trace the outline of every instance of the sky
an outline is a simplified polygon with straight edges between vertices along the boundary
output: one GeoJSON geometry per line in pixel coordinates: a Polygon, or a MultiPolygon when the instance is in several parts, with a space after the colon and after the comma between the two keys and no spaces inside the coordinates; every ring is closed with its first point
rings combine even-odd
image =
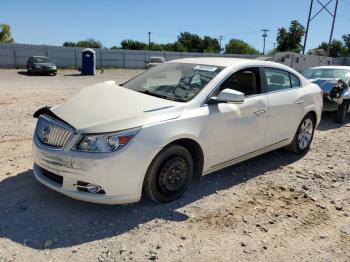
{"type": "MultiPolygon", "coordinates": [[[[306,26],[310,4],[310,0],[178,0],[174,1],[164,0],[98,0],[1,0],[0,11],[0,24],[5,23],[11,25],[12,35],[17,43],[36,44],[59,45],[66,41],[77,41],[89,38],[94,38],[102,42],[105,47],[119,46],[122,39],[132,39],[147,42],[148,38],[147,32],[151,32],[151,41],[158,43],[174,42],[180,32],[188,31],[202,36],[207,35],[218,38],[222,34],[224,46],[231,38],[242,39],[261,51],[263,42],[261,29],[269,29],[266,45],[268,50],[272,50],[276,39],[277,29],[281,27],[289,27],[291,20],[297,20],[306,26]]],[[[332,17],[324,11],[311,22],[308,40],[307,49],[316,47],[323,41],[328,41],[332,21],[332,17]]],[[[338,15],[335,25],[334,38],[341,38],[342,35],[350,33],[350,0],[339,0],[338,15]]],[[[314,14],[322,7],[314,0],[314,14]]],[[[328,7],[333,12],[335,0],[328,7]]],[[[319,0],[325,4],[329,0],[319,0]]]]}

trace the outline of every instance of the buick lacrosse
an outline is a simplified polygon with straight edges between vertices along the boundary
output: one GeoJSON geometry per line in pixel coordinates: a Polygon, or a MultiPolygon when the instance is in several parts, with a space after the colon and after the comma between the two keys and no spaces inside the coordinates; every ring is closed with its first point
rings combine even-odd
{"type": "Polygon", "coordinates": [[[283,65],[264,61],[227,58],[190,58],[171,61],[153,68],[120,85],[110,81],[82,89],[78,94],[62,104],[51,108],[47,107],[39,109],[34,115],[38,119],[33,140],[34,173],[37,180],[44,185],[69,197],[90,202],[109,204],[119,204],[139,201],[143,192],[154,202],[167,202],[177,199],[182,195],[193,178],[218,170],[270,151],[285,147],[296,153],[306,153],[312,142],[314,131],[320,120],[322,109],[322,93],[320,88],[292,69],[283,65]]]}

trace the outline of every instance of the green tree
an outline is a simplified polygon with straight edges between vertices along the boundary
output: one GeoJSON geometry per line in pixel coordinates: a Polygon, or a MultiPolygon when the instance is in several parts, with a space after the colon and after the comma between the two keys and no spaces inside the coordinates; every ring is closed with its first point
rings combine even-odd
{"type": "Polygon", "coordinates": [[[221,51],[220,48],[219,41],[215,38],[213,38],[208,36],[204,36],[203,40],[202,41],[202,46],[203,50],[201,50],[205,53],[217,53],[221,51]]]}
{"type": "Polygon", "coordinates": [[[254,48],[247,43],[241,40],[237,39],[231,39],[227,45],[226,43],[225,49],[225,53],[230,54],[259,54],[259,51],[254,48]]]}
{"type": "Polygon", "coordinates": [[[278,29],[277,40],[277,46],[276,50],[280,52],[290,51],[299,53],[302,51],[303,47],[302,43],[302,39],[305,33],[305,29],[303,25],[300,24],[297,20],[293,20],[290,26],[288,32],[287,29],[282,27],[278,29]]]}
{"type": "Polygon", "coordinates": [[[182,45],[187,52],[203,52],[203,42],[202,38],[195,34],[194,34],[187,32],[181,32],[179,36],[178,37],[178,43],[182,45]]]}
{"type": "MultiPolygon", "coordinates": [[[[347,52],[347,50],[342,41],[334,39],[331,44],[331,46],[329,56],[336,58],[337,57],[346,56],[347,52]]],[[[328,43],[324,42],[322,42],[318,47],[318,49],[322,49],[326,51],[328,50],[328,43]]]]}
{"type": "Polygon", "coordinates": [[[342,38],[344,42],[346,48],[350,49],[350,34],[345,34],[347,35],[343,35],[342,38]]]}
{"type": "Polygon", "coordinates": [[[102,48],[102,43],[99,41],[91,38],[89,39],[83,40],[76,43],[77,48],[78,47],[85,48],[102,48]]]}
{"type": "Polygon", "coordinates": [[[9,43],[13,43],[14,41],[14,40],[11,35],[11,27],[9,25],[5,24],[0,24],[0,42],[9,43]]]}
{"type": "Polygon", "coordinates": [[[63,46],[66,47],[75,47],[78,45],[74,42],[67,41],[63,43],[63,46]]]}
{"type": "Polygon", "coordinates": [[[343,39],[346,50],[346,55],[349,56],[350,56],[350,34],[345,34],[347,35],[343,35],[342,38],[343,39]]]}
{"type": "Polygon", "coordinates": [[[121,47],[122,49],[137,50],[144,50],[146,48],[147,44],[139,41],[128,39],[121,41],[121,47]]]}

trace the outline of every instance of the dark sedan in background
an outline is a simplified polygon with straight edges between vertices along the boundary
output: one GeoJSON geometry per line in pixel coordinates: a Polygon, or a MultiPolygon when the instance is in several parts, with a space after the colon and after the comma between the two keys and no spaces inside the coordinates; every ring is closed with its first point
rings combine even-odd
{"type": "Polygon", "coordinates": [[[29,74],[51,74],[56,75],[57,73],[57,68],[55,64],[51,62],[50,61],[48,57],[42,56],[32,56],[28,58],[27,63],[27,70],[29,74]]]}

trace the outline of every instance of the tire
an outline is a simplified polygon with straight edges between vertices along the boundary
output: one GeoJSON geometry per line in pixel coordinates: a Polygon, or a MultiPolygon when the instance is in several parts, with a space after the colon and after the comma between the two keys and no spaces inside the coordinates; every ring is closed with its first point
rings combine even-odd
{"type": "Polygon", "coordinates": [[[339,106],[337,112],[336,110],[336,115],[335,122],[340,124],[344,123],[346,116],[346,114],[348,110],[348,101],[344,100],[342,104],[339,106]]]}
{"type": "Polygon", "coordinates": [[[177,145],[170,145],[161,151],[152,162],[146,174],[143,185],[143,190],[148,197],[148,198],[157,203],[167,203],[180,198],[185,191],[193,176],[194,170],[194,166],[193,159],[189,151],[184,147],[177,145]]]}
{"type": "Polygon", "coordinates": [[[304,154],[308,152],[313,139],[315,129],[316,121],[312,115],[311,114],[307,114],[303,119],[299,125],[296,133],[291,144],[287,147],[288,150],[298,154],[304,154]]]}

